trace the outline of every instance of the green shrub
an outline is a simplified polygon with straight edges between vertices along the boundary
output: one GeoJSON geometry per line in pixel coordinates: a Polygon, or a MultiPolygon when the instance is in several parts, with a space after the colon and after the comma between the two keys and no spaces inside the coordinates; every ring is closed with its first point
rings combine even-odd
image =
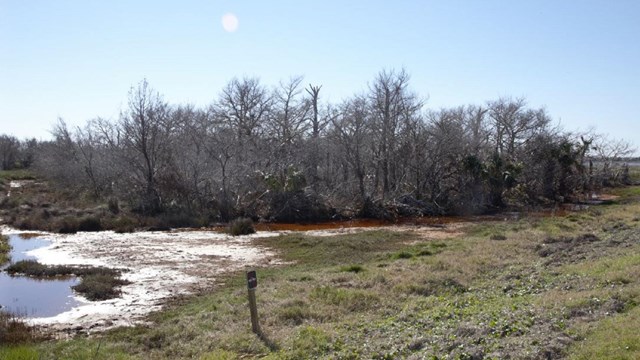
{"type": "Polygon", "coordinates": [[[402,251],[400,252],[395,254],[392,256],[396,259],[409,259],[413,258],[414,255],[411,253],[406,251],[402,251]]]}
{"type": "Polygon", "coordinates": [[[248,218],[237,218],[230,223],[228,229],[228,233],[234,236],[251,234],[255,233],[255,231],[252,220],[248,218]]]}
{"type": "Polygon", "coordinates": [[[428,249],[421,249],[418,253],[417,255],[420,256],[429,256],[434,255],[434,252],[432,250],[428,249]]]}
{"type": "Polygon", "coordinates": [[[351,266],[347,266],[341,267],[341,271],[345,272],[349,272],[358,273],[365,271],[364,267],[360,265],[349,265],[351,266]]]}

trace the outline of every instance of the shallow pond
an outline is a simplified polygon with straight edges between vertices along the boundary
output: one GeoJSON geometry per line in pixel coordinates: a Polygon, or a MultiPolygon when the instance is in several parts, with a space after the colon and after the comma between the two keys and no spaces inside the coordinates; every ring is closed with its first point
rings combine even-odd
{"type": "MultiPolygon", "coordinates": [[[[3,310],[19,316],[29,318],[54,316],[71,309],[79,303],[73,296],[72,286],[78,283],[78,279],[74,277],[54,280],[40,280],[28,277],[18,276],[11,276],[2,270],[0,274],[0,305],[3,310]]],[[[9,241],[12,247],[11,256],[11,262],[32,259],[26,252],[42,247],[48,246],[51,242],[35,237],[20,235],[9,235],[9,241]]]]}

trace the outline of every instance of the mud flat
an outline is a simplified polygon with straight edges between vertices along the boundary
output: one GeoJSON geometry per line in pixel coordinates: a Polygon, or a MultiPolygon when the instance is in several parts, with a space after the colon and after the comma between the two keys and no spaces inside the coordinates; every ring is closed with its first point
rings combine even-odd
{"type": "MultiPolygon", "coordinates": [[[[160,308],[170,297],[188,294],[213,285],[216,276],[222,272],[249,266],[263,265],[275,260],[273,253],[266,249],[252,245],[252,239],[258,237],[276,236],[280,233],[261,232],[248,236],[233,237],[223,234],[206,231],[171,232],[145,232],[125,234],[117,234],[113,232],[81,233],[66,235],[39,233],[37,237],[51,241],[50,245],[27,252],[41,263],[49,265],[91,265],[122,269],[124,278],[132,283],[122,287],[122,297],[94,303],[80,297],[75,297],[80,305],[55,316],[28,319],[31,323],[57,332],[68,333],[101,331],[112,327],[132,325],[143,321],[145,315],[160,308]]],[[[15,229],[2,227],[2,233],[10,235],[22,233],[15,229]]]]}

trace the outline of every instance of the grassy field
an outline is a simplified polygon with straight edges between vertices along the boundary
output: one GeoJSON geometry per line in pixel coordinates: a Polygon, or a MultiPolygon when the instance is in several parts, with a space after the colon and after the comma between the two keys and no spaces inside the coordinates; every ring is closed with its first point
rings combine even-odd
{"type": "Polygon", "coordinates": [[[468,359],[506,358],[636,359],[640,357],[640,308],[636,307],[640,299],[640,187],[617,191],[621,198],[611,205],[599,206],[563,217],[534,218],[467,225],[456,238],[428,240],[413,232],[374,231],[330,237],[315,237],[296,234],[257,240],[259,244],[277,250],[285,264],[258,270],[259,284],[257,291],[260,320],[264,335],[261,339],[251,333],[244,272],[226,274],[210,292],[175,300],[166,310],[153,314],[146,325],[117,329],[96,336],[0,347],[0,359],[241,359],[250,358],[285,359],[329,358],[343,359],[448,358],[468,359]]]}

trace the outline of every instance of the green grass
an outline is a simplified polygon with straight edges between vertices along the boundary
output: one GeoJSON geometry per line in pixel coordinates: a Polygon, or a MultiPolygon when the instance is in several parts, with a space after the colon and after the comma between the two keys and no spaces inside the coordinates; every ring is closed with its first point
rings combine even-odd
{"type": "Polygon", "coordinates": [[[16,180],[34,180],[35,176],[30,170],[22,169],[17,169],[13,170],[0,170],[0,181],[4,180],[6,182],[16,180]]]}
{"type": "MultiPolygon", "coordinates": [[[[615,188],[611,189],[611,193],[618,196],[625,197],[640,197],[640,186],[628,186],[630,187],[625,187],[615,188]]],[[[638,180],[640,181],[640,177],[638,180]]]]}
{"type": "Polygon", "coordinates": [[[0,359],[25,360],[39,360],[41,357],[38,351],[31,347],[22,345],[18,346],[0,347],[0,359]]]}
{"type": "Polygon", "coordinates": [[[41,358],[224,359],[255,358],[282,359],[329,358],[471,358],[475,357],[496,358],[640,358],[640,341],[636,326],[640,321],[640,262],[639,223],[640,205],[631,193],[626,193],[619,203],[561,217],[540,217],[465,226],[463,235],[452,238],[431,240],[416,232],[372,231],[328,237],[316,237],[297,234],[254,240],[255,244],[275,251],[283,265],[258,268],[259,285],[257,290],[258,310],[264,335],[262,339],[252,334],[247,307],[245,273],[240,271],[217,276],[218,285],[210,292],[175,300],[165,310],[150,315],[148,325],[116,329],[95,337],[42,343],[19,350],[38,354],[41,358]],[[567,241],[555,244],[549,239],[576,239],[585,234],[595,234],[593,241],[567,241]],[[540,254],[540,246],[558,246],[544,258],[540,254]]]}
{"type": "Polygon", "coordinates": [[[606,319],[591,326],[586,327],[586,337],[572,348],[572,353],[569,359],[625,359],[634,360],[639,358],[640,352],[640,333],[638,330],[638,324],[640,324],[640,308],[637,307],[627,313],[621,314],[611,318],[606,319]]]}

